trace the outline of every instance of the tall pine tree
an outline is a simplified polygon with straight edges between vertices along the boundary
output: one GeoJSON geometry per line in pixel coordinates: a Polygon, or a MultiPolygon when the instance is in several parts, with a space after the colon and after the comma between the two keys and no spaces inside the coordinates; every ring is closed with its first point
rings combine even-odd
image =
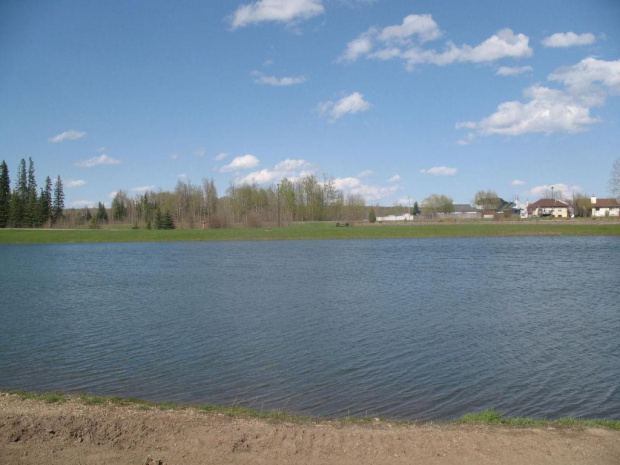
{"type": "Polygon", "coordinates": [[[62,216],[64,209],[64,192],[61,178],[62,177],[58,176],[54,186],[54,190],[52,208],[52,218],[54,223],[58,221],[62,216]]]}
{"type": "Polygon", "coordinates": [[[4,228],[9,225],[10,207],[11,196],[10,181],[8,167],[4,159],[0,167],[0,228],[4,228]]]}
{"type": "Polygon", "coordinates": [[[23,227],[25,214],[28,198],[27,176],[25,159],[22,159],[19,165],[14,193],[11,197],[10,217],[9,221],[12,227],[17,227],[15,228],[23,227]]]}

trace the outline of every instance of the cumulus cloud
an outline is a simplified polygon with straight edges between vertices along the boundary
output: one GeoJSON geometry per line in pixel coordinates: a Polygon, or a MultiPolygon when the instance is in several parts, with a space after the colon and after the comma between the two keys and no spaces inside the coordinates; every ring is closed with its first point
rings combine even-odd
{"type": "Polygon", "coordinates": [[[511,182],[511,185],[517,186],[524,185],[525,183],[524,181],[517,179],[516,179],[511,182]]]}
{"type": "MultiPolygon", "coordinates": [[[[524,89],[525,102],[511,101],[499,104],[495,112],[476,123],[474,127],[483,135],[498,134],[516,136],[529,133],[575,133],[587,130],[590,125],[600,122],[599,118],[590,115],[591,108],[604,105],[608,97],[620,94],[620,60],[614,61],[599,60],[591,57],[585,59],[573,66],[559,68],[548,76],[548,80],[562,84],[564,89],[554,89],[541,85],[535,85],[524,89]]],[[[463,127],[464,123],[458,123],[456,128],[463,127]]]]}
{"type": "Polygon", "coordinates": [[[130,191],[135,192],[143,192],[152,191],[154,190],[156,186],[154,185],[145,185],[147,186],[142,186],[130,188],[130,191]]]}
{"type": "Polygon", "coordinates": [[[89,168],[100,165],[114,165],[122,163],[120,160],[110,157],[103,153],[102,155],[85,160],[77,163],[76,166],[82,167],[89,168]]]}
{"type": "Polygon", "coordinates": [[[581,187],[577,185],[570,185],[562,183],[556,183],[558,184],[545,185],[541,185],[533,187],[530,191],[531,195],[535,197],[545,197],[550,196],[553,188],[553,194],[554,198],[571,198],[574,193],[578,193],[582,191],[581,187]]]}
{"type": "Polygon", "coordinates": [[[365,177],[369,176],[373,174],[373,171],[371,170],[365,170],[361,172],[356,175],[361,178],[361,177],[365,177]]]}
{"type": "Polygon", "coordinates": [[[345,115],[350,114],[355,114],[359,112],[363,112],[368,110],[373,106],[365,100],[362,94],[358,92],[353,93],[344,97],[336,102],[330,101],[319,103],[319,110],[322,116],[327,115],[331,117],[329,122],[333,122],[345,115]]]}
{"type": "Polygon", "coordinates": [[[239,170],[250,169],[256,167],[259,163],[259,159],[253,155],[247,154],[242,156],[234,158],[230,164],[224,166],[219,170],[222,172],[234,171],[239,170]]]}
{"type": "Polygon", "coordinates": [[[497,70],[496,75],[503,76],[513,76],[521,74],[532,71],[534,69],[530,66],[518,66],[512,67],[502,66],[497,70]]]}
{"type": "Polygon", "coordinates": [[[441,51],[432,48],[426,49],[422,47],[426,41],[436,40],[443,34],[431,15],[410,15],[404,18],[402,24],[390,26],[381,29],[373,27],[348,43],[345,50],[339,58],[339,62],[352,62],[362,57],[379,60],[399,59],[404,61],[408,70],[412,70],[418,64],[431,64],[443,66],[459,62],[467,62],[478,63],[491,62],[504,58],[513,58],[518,59],[530,57],[533,52],[529,45],[529,37],[523,34],[516,34],[510,29],[501,30],[476,46],[466,44],[458,46],[452,42],[447,42],[445,48],[441,51]]]}
{"type": "Polygon", "coordinates": [[[220,152],[215,158],[215,160],[219,161],[223,160],[229,156],[229,154],[225,152],[220,152]]]}
{"type": "Polygon", "coordinates": [[[389,182],[391,183],[400,181],[402,179],[400,175],[397,174],[388,179],[388,183],[389,182]]]}
{"type": "Polygon", "coordinates": [[[254,81],[256,84],[276,86],[276,87],[289,86],[304,83],[306,80],[306,78],[302,76],[290,77],[285,77],[279,78],[272,76],[267,76],[259,71],[253,71],[252,73],[255,77],[254,81]]]}
{"type": "Polygon", "coordinates": [[[109,198],[112,199],[117,195],[118,191],[114,190],[116,191],[111,191],[108,195],[109,198]]]}
{"type": "Polygon", "coordinates": [[[264,169],[250,173],[235,180],[235,183],[240,184],[265,184],[286,178],[293,180],[313,173],[313,168],[310,163],[303,159],[287,159],[276,164],[273,169],[264,169]]]}
{"type": "Polygon", "coordinates": [[[49,142],[55,143],[59,143],[63,142],[67,140],[76,140],[86,136],[87,133],[85,132],[73,130],[69,130],[61,133],[49,139],[49,142]]]}
{"type": "Polygon", "coordinates": [[[86,181],[82,180],[69,180],[64,183],[65,187],[70,188],[82,187],[82,186],[86,185],[86,181]]]}
{"type": "Polygon", "coordinates": [[[444,166],[437,166],[439,167],[434,167],[426,169],[422,169],[421,172],[423,174],[428,174],[438,176],[452,176],[457,174],[457,168],[451,168],[444,166]]]}
{"type": "Polygon", "coordinates": [[[233,29],[253,24],[270,21],[290,24],[311,18],[324,13],[324,8],[322,4],[322,0],[259,0],[252,3],[239,6],[232,16],[231,23],[233,29]]]}
{"type": "Polygon", "coordinates": [[[342,191],[347,194],[352,195],[361,195],[369,202],[374,202],[400,191],[402,187],[398,185],[386,186],[369,185],[361,182],[358,178],[352,177],[345,177],[341,178],[336,178],[333,180],[335,188],[342,191]]]}
{"type": "Polygon", "coordinates": [[[556,33],[543,39],[542,41],[543,47],[562,48],[587,45],[593,44],[596,40],[595,36],[591,33],[577,34],[573,32],[569,32],[565,33],[556,33]]]}

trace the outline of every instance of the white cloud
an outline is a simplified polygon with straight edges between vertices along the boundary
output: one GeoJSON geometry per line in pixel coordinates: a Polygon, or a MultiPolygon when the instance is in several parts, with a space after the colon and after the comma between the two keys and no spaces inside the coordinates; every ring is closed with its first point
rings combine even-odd
{"type": "Polygon", "coordinates": [[[333,179],[334,187],[339,190],[351,195],[360,195],[364,197],[367,202],[374,202],[386,197],[402,189],[402,187],[398,185],[388,186],[387,187],[365,184],[355,177],[344,177],[333,179]]]}
{"type": "Polygon", "coordinates": [[[329,101],[319,103],[319,110],[322,115],[327,115],[331,116],[330,122],[333,122],[347,114],[355,114],[359,112],[363,112],[368,110],[373,106],[365,100],[362,94],[358,92],[353,93],[344,97],[336,102],[329,101]]]}
{"type": "Polygon", "coordinates": [[[178,175],[177,174],[177,178],[182,179],[186,179],[188,177],[187,174],[183,173],[178,175]]]}
{"type": "Polygon", "coordinates": [[[179,156],[178,154],[173,154],[169,157],[171,161],[172,160],[176,160],[180,157],[179,156]]]}
{"type": "Polygon", "coordinates": [[[257,84],[276,86],[289,86],[304,83],[306,80],[306,78],[302,76],[292,77],[285,77],[279,78],[271,76],[267,76],[259,71],[253,71],[252,74],[257,78],[253,81],[257,84]]]}
{"type": "Polygon", "coordinates": [[[477,125],[475,122],[470,122],[472,121],[468,122],[462,122],[456,123],[455,128],[458,129],[466,128],[469,129],[475,129],[477,125]]]}
{"type": "Polygon", "coordinates": [[[76,140],[86,136],[87,133],[85,132],[73,130],[69,130],[59,134],[49,139],[49,142],[55,143],[59,143],[68,140],[76,140]]]}
{"type": "Polygon", "coordinates": [[[396,182],[401,180],[401,176],[397,174],[386,180],[391,183],[396,182]]]}
{"type": "Polygon", "coordinates": [[[292,23],[308,19],[321,14],[325,11],[321,0],[259,0],[253,3],[241,5],[237,9],[233,14],[231,22],[233,29],[261,22],[272,21],[286,23],[292,23]]]}
{"type": "Polygon", "coordinates": [[[361,177],[365,177],[369,176],[373,174],[373,171],[371,170],[365,170],[361,172],[356,176],[361,177]]]}
{"type": "Polygon", "coordinates": [[[85,160],[77,163],[76,166],[89,168],[100,165],[114,165],[122,163],[120,160],[110,157],[103,153],[102,155],[85,160]]]}
{"type": "Polygon", "coordinates": [[[480,121],[478,125],[480,132],[484,135],[498,134],[509,135],[521,135],[527,133],[541,133],[550,134],[556,132],[562,132],[573,133],[585,130],[587,126],[597,122],[598,120],[590,116],[589,107],[579,102],[564,92],[536,85],[528,88],[524,91],[525,97],[530,99],[526,104],[516,101],[504,102],[499,105],[496,112],[480,121]]]}
{"type": "Polygon", "coordinates": [[[566,33],[556,33],[543,39],[542,42],[543,46],[547,47],[560,48],[588,45],[593,44],[596,40],[595,36],[590,33],[577,34],[573,32],[566,33]]]}
{"type": "Polygon", "coordinates": [[[135,192],[143,192],[152,191],[154,190],[156,186],[154,185],[145,185],[147,186],[142,186],[130,188],[130,191],[135,192]]]}
{"type": "Polygon", "coordinates": [[[236,180],[236,184],[266,184],[272,182],[280,177],[280,173],[277,171],[266,169],[262,169],[262,170],[255,172],[250,173],[242,178],[236,180]]]}
{"type": "Polygon", "coordinates": [[[235,183],[240,184],[265,184],[286,178],[292,180],[312,174],[314,171],[312,165],[304,159],[287,159],[278,163],[277,163],[273,169],[263,169],[249,174],[235,180],[235,183]]]}
{"type": "Polygon", "coordinates": [[[516,179],[511,182],[511,185],[518,186],[524,185],[525,183],[524,181],[517,179],[516,179]]]}
{"type": "Polygon", "coordinates": [[[230,164],[223,166],[219,171],[224,172],[239,170],[248,169],[256,167],[259,163],[259,159],[253,155],[247,153],[246,155],[234,158],[230,164]]]}
{"type": "Polygon", "coordinates": [[[589,57],[572,66],[559,68],[548,76],[548,80],[558,82],[564,86],[563,90],[554,89],[540,85],[531,86],[524,91],[525,102],[513,101],[501,103],[495,112],[477,123],[457,123],[457,129],[470,124],[478,129],[479,133],[484,135],[499,134],[516,136],[528,133],[539,133],[550,134],[558,132],[575,133],[587,130],[590,125],[600,122],[598,118],[591,116],[589,111],[594,107],[603,106],[609,96],[620,95],[620,60],[607,61],[589,57]]]}
{"type": "Polygon", "coordinates": [[[291,172],[303,169],[307,169],[311,167],[310,163],[303,159],[287,159],[275,165],[275,169],[279,171],[286,172],[291,172]]]}
{"type": "Polygon", "coordinates": [[[476,46],[464,45],[458,46],[449,41],[443,51],[422,48],[424,42],[437,39],[442,35],[441,31],[431,15],[410,15],[404,18],[402,24],[389,26],[382,29],[371,28],[354,40],[350,41],[338,61],[351,62],[363,56],[367,58],[381,60],[400,59],[404,61],[408,70],[412,70],[417,64],[432,64],[442,66],[458,62],[468,62],[477,63],[490,62],[505,58],[513,58],[517,59],[530,57],[533,52],[529,45],[529,36],[522,34],[516,34],[510,29],[503,29],[476,46]]]}
{"type": "Polygon", "coordinates": [[[89,200],[76,200],[71,203],[72,208],[93,208],[96,206],[97,202],[89,200]]]}
{"type": "Polygon", "coordinates": [[[451,168],[444,166],[437,166],[439,167],[434,167],[427,169],[422,169],[421,172],[423,174],[427,174],[439,176],[452,176],[457,174],[457,168],[451,168]]]}
{"type": "Polygon", "coordinates": [[[377,37],[380,41],[385,42],[393,40],[402,41],[410,38],[416,34],[421,42],[432,40],[439,38],[442,34],[438,26],[430,14],[418,15],[412,14],[405,17],[401,25],[394,25],[383,28],[377,37]]]}
{"type": "Polygon", "coordinates": [[[82,180],[69,180],[65,183],[65,187],[70,188],[80,187],[85,185],[86,183],[86,181],[82,180]]]}
{"type": "Polygon", "coordinates": [[[108,196],[111,200],[112,199],[117,195],[118,191],[113,191],[108,194],[108,196]]]}
{"type": "Polygon", "coordinates": [[[599,60],[591,56],[572,66],[559,68],[547,78],[552,81],[558,81],[567,86],[570,93],[582,96],[586,94],[591,94],[598,91],[593,86],[598,85],[602,85],[605,91],[609,91],[614,94],[620,94],[620,60],[612,61],[599,60]]]}
{"type": "Polygon", "coordinates": [[[347,190],[359,187],[361,184],[360,180],[354,177],[346,177],[342,178],[337,178],[333,179],[334,187],[339,190],[347,190]]]}
{"type": "Polygon", "coordinates": [[[372,42],[372,37],[366,33],[348,43],[346,49],[341,56],[338,61],[352,62],[356,60],[361,56],[369,53],[373,47],[372,42]]]}
{"type": "Polygon", "coordinates": [[[215,158],[215,160],[219,161],[223,160],[229,156],[229,153],[224,152],[220,152],[215,158]]]}
{"type": "Polygon", "coordinates": [[[503,76],[513,76],[521,74],[532,71],[534,69],[530,66],[518,66],[512,67],[502,66],[497,70],[496,75],[503,76]]]}
{"type": "Polygon", "coordinates": [[[572,198],[573,193],[578,193],[582,191],[581,187],[577,185],[570,186],[566,184],[562,183],[547,185],[542,185],[534,187],[530,190],[531,195],[539,197],[544,196],[550,196],[553,188],[553,194],[554,198],[563,198],[567,199],[572,198]]]}

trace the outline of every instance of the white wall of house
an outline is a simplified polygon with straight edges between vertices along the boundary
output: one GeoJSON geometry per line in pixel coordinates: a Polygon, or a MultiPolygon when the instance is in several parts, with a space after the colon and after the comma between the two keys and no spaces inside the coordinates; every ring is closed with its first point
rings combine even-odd
{"type": "Polygon", "coordinates": [[[619,216],[620,216],[620,208],[606,207],[593,207],[592,212],[592,216],[596,217],[619,216]]]}

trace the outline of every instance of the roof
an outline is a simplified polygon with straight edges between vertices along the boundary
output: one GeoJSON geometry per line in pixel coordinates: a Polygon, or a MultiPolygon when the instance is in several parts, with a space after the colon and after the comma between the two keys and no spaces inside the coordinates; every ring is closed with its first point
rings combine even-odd
{"type": "Polygon", "coordinates": [[[537,208],[568,208],[569,206],[567,203],[560,200],[554,199],[541,199],[529,205],[529,210],[533,210],[537,208]]]}
{"type": "Polygon", "coordinates": [[[596,203],[592,204],[593,209],[594,208],[605,207],[609,208],[614,207],[620,207],[620,202],[614,198],[596,198],[596,203]]]}

